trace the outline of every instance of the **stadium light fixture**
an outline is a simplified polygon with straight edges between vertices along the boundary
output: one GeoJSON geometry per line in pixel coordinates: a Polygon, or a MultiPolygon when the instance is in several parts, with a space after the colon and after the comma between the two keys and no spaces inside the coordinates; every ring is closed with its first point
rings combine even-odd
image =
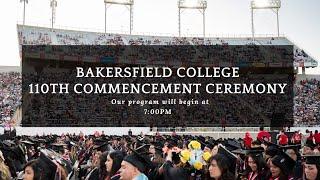
{"type": "Polygon", "coordinates": [[[132,0],[105,0],[105,3],[115,4],[128,5],[133,5],[134,1],[132,0]]]}
{"type": "Polygon", "coordinates": [[[252,33],[252,37],[254,41],[254,34],[255,36],[254,27],[254,10],[265,9],[270,9],[274,12],[276,13],[277,19],[277,33],[278,37],[280,36],[279,25],[279,10],[281,7],[281,0],[252,0],[251,3],[251,19],[252,33]]]}
{"type": "Polygon", "coordinates": [[[51,14],[51,28],[53,31],[53,27],[55,22],[56,14],[57,0],[50,0],[51,14]]]}
{"type": "Polygon", "coordinates": [[[104,0],[105,8],[105,33],[106,33],[107,13],[108,4],[110,5],[114,4],[121,5],[128,7],[129,5],[130,19],[130,34],[132,33],[133,27],[133,10],[134,0],[104,0]]]}
{"type": "Polygon", "coordinates": [[[265,9],[276,8],[280,8],[281,6],[281,0],[253,0],[251,3],[251,7],[255,9],[265,9]]]}
{"type": "Polygon", "coordinates": [[[205,0],[178,0],[178,21],[179,37],[181,36],[181,13],[183,9],[197,9],[202,13],[203,19],[203,37],[205,37],[205,11],[207,7],[207,1],[205,0]]]}
{"type": "Polygon", "coordinates": [[[203,8],[204,4],[206,7],[206,4],[207,6],[206,1],[200,0],[180,0],[179,3],[179,7],[182,8],[190,8],[199,9],[203,8]]]}
{"type": "Polygon", "coordinates": [[[25,25],[25,8],[27,3],[28,5],[28,0],[20,0],[20,2],[23,2],[23,25],[25,25]]]}

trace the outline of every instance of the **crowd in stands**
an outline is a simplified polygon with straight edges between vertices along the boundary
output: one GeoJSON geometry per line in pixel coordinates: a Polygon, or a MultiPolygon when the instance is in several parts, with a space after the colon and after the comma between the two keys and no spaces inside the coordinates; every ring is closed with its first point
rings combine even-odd
{"type": "Polygon", "coordinates": [[[0,124],[2,124],[5,122],[10,124],[14,124],[12,117],[14,114],[16,110],[21,104],[21,74],[16,72],[11,72],[9,73],[0,73],[0,124]]]}
{"type": "Polygon", "coordinates": [[[319,125],[320,123],[320,81],[315,79],[305,79],[307,80],[302,80],[296,84],[295,89],[295,108],[294,112],[295,124],[299,126],[306,126],[319,125]]]}

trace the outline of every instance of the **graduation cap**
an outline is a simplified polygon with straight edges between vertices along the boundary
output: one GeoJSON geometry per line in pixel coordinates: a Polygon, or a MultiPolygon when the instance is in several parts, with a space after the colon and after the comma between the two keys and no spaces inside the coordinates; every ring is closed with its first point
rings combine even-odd
{"type": "Polygon", "coordinates": [[[271,142],[267,141],[264,141],[264,144],[268,146],[267,147],[265,151],[265,154],[271,156],[269,157],[273,157],[278,154],[279,154],[279,153],[281,150],[280,146],[271,142]]]}
{"type": "Polygon", "coordinates": [[[24,140],[20,142],[26,145],[27,145],[31,146],[36,144],[32,142],[27,140],[24,140]]]}
{"type": "Polygon", "coordinates": [[[228,139],[224,144],[226,148],[230,151],[236,150],[237,149],[241,149],[241,144],[237,141],[234,139],[228,139]]]}
{"type": "Polygon", "coordinates": [[[65,168],[68,172],[67,173],[71,171],[72,169],[72,167],[70,163],[63,159],[61,155],[57,153],[52,150],[46,149],[41,149],[40,152],[40,156],[38,159],[38,160],[42,165],[48,167],[46,168],[50,168],[49,171],[51,174],[50,178],[51,177],[54,177],[54,179],[61,179],[62,171],[61,173],[62,168],[59,168],[59,166],[61,166],[65,168]]]}
{"type": "Polygon", "coordinates": [[[150,144],[144,144],[140,146],[135,149],[136,152],[140,154],[145,154],[143,155],[149,154],[149,150],[150,144]]]}
{"type": "Polygon", "coordinates": [[[99,145],[94,145],[93,148],[93,150],[95,150],[103,152],[107,151],[109,149],[109,145],[108,147],[109,143],[104,143],[99,145]]]}
{"type": "Polygon", "coordinates": [[[236,167],[237,159],[238,159],[236,155],[231,152],[224,146],[220,144],[218,146],[218,154],[219,154],[225,157],[227,161],[227,165],[228,165],[230,171],[234,173],[235,173],[236,169],[236,167]]]}
{"type": "Polygon", "coordinates": [[[259,140],[255,140],[250,143],[255,146],[260,146],[261,145],[261,141],[259,140]]]}
{"type": "Polygon", "coordinates": [[[100,137],[102,138],[97,138],[93,140],[93,142],[95,145],[99,145],[103,144],[108,141],[110,140],[104,137],[100,137]]]}
{"type": "Polygon", "coordinates": [[[168,148],[172,148],[178,146],[178,140],[174,137],[168,137],[166,140],[166,141],[168,144],[168,148]]]}
{"type": "Polygon", "coordinates": [[[136,150],[129,148],[130,149],[132,153],[124,157],[123,161],[125,161],[131,164],[137,168],[140,172],[144,173],[148,171],[148,170],[153,168],[153,164],[150,159],[146,154],[137,152],[136,150]]]}
{"type": "Polygon", "coordinates": [[[262,158],[263,160],[263,155],[264,149],[261,147],[257,147],[259,148],[254,148],[247,150],[248,152],[247,151],[247,156],[250,156],[256,158],[262,158]]]}
{"type": "Polygon", "coordinates": [[[297,150],[301,149],[301,144],[295,144],[297,145],[292,145],[280,146],[281,149],[285,150],[290,149],[297,150]]]}
{"type": "Polygon", "coordinates": [[[38,141],[35,137],[31,136],[27,138],[29,139],[28,140],[34,143],[37,143],[38,141]]]}
{"type": "Polygon", "coordinates": [[[295,154],[297,154],[298,156],[299,151],[301,148],[301,144],[296,144],[298,145],[291,145],[281,146],[280,148],[284,151],[291,149],[294,150],[295,154]]]}
{"type": "Polygon", "coordinates": [[[162,143],[158,141],[154,142],[151,142],[150,145],[153,145],[155,149],[156,153],[161,155],[163,151],[162,152],[163,143],[162,143]]]}
{"type": "Polygon", "coordinates": [[[143,136],[139,135],[135,138],[140,142],[143,142],[144,138],[143,136]]]}
{"type": "Polygon", "coordinates": [[[239,149],[231,151],[232,153],[242,155],[247,155],[248,154],[246,150],[244,149],[239,149]]]}
{"type": "Polygon", "coordinates": [[[265,150],[261,147],[257,147],[259,148],[244,149],[239,149],[231,151],[231,152],[235,154],[246,155],[252,154],[255,155],[262,155],[262,154],[264,151],[265,150]]]}
{"type": "Polygon", "coordinates": [[[11,140],[4,140],[3,143],[5,146],[10,147],[14,146],[15,144],[16,143],[11,140]]]}
{"type": "Polygon", "coordinates": [[[160,148],[163,148],[164,146],[164,141],[162,140],[155,140],[157,141],[153,141],[149,143],[160,148]]]}
{"type": "Polygon", "coordinates": [[[63,152],[65,148],[67,145],[68,144],[60,143],[52,143],[51,145],[51,149],[57,152],[63,152]]]}
{"type": "Polygon", "coordinates": [[[207,140],[203,137],[204,138],[199,138],[202,137],[201,135],[198,139],[198,140],[201,144],[201,149],[207,148],[206,147],[210,149],[211,150],[212,148],[213,150],[214,144],[208,141],[205,141],[207,140]]]}
{"type": "Polygon", "coordinates": [[[69,141],[69,144],[72,146],[77,146],[78,148],[79,145],[72,141],[69,141]]]}
{"type": "Polygon", "coordinates": [[[302,156],[304,157],[304,160],[306,164],[310,164],[320,166],[320,154],[315,154],[317,155],[306,155],[302,156]]]}
{"type": "Polygon", "coordinates": [[[273,164],[280,168],[283,173],[287,175],[293,170],[296,163],[296,162],[285,153],[281,151],[280,151],[278,155],[274,156],[271,160],[273,164]]]}
{"type": "Polygon", "coordinates": [[[94,143],[93,150],[95,150],[103,152],[108,150],[108,146],[111,141],[107,138],[105,137],[101,137],[103,138],[98,138],[94,140],[94,143]]]}
{"type": "Polygon", "coordinates": [[[206,141],[205,137],[202,136],[198,136],[197,138],[196,136],[196,140],[201,143],[201,149],[204,149],[206,146],[206,141]]]}
{"type": "Polygon", "coordinates": [[[210,141],[206,141],[204,145],[204,148],[206,148],[206,147],[212,150],[213,149],[215,145],[214,144],[209,142],[210,141]]]}
{"type": "Polygon", "coordinates": [[[309,140],[308,139],[304,146],[310,147],[312,150],[316,147],[316,144],[313,143],[313,141],[309,140]]]}

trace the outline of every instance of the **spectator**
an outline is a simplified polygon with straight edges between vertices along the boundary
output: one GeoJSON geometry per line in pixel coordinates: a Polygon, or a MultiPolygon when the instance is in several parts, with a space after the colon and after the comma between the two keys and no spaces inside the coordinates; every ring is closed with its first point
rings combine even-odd
{"type": "Polygon", "coordinates": [[[263,126],[261,126],[259,130],[261,131],[258,132],[257,139],[262,142],[265,141],[271,141],[271,136],[269,132],[265,131],[263,126]]]}

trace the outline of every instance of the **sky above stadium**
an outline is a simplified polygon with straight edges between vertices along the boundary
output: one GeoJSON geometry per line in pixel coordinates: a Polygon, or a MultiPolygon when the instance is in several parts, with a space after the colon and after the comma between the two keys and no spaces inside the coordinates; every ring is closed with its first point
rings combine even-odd
{"type": "MultiPolygon", "coordinates": [[[[319,46],[320,38],[320,25],[319,21],[320,13],[320,0],[282,0],[282,7],[280,10],[280,33],[285,35],[289,39],[317,60],[320,60],[320,50],[319,46]]],[[[207,0],[208,4],[206,15],[206,34],[221,36],[234,36],[247,34],[251,34],[251,25],[250,0],[207,0]]],[[[178,35],[178,15],[177,0],[135,0],[133,16],[133,33],[147,33],[162,35],[178,35]]],[[[104,31],[104,5],[103,0],[57,0],[56,20],[55,27],[59,28],[74,29],[79,29],[93,31],[104,31]]],[[[0,46],[2,50],[2,57],[0,60],[0,65],[19,65],[18,44],[16,26],[17,23],[22,23],[23,17],[23,4],[18,0],[5,0],[0,3],[1,33],[2,42],[0,46]]],[[[26,24],[50,27],[51,13],[49,0],[30,0],[26,7],[26,24]]],[[[125,7],[117,5],[113,5],[107,8],[107,31],[112,32],[124,33],[129,31],[129,10],[125,7]]],[[[276,14],[270,10],[261,10],[255,12],[255,28],[256,34],[276,34],[276,14]]],[[[196,10],[184,10],[181,16],[182,34],[202,34],[202,16],[200,12],[196,10]]],[[[320,74],[320,67],[309,69],[306,73],[320,74]]]]}

